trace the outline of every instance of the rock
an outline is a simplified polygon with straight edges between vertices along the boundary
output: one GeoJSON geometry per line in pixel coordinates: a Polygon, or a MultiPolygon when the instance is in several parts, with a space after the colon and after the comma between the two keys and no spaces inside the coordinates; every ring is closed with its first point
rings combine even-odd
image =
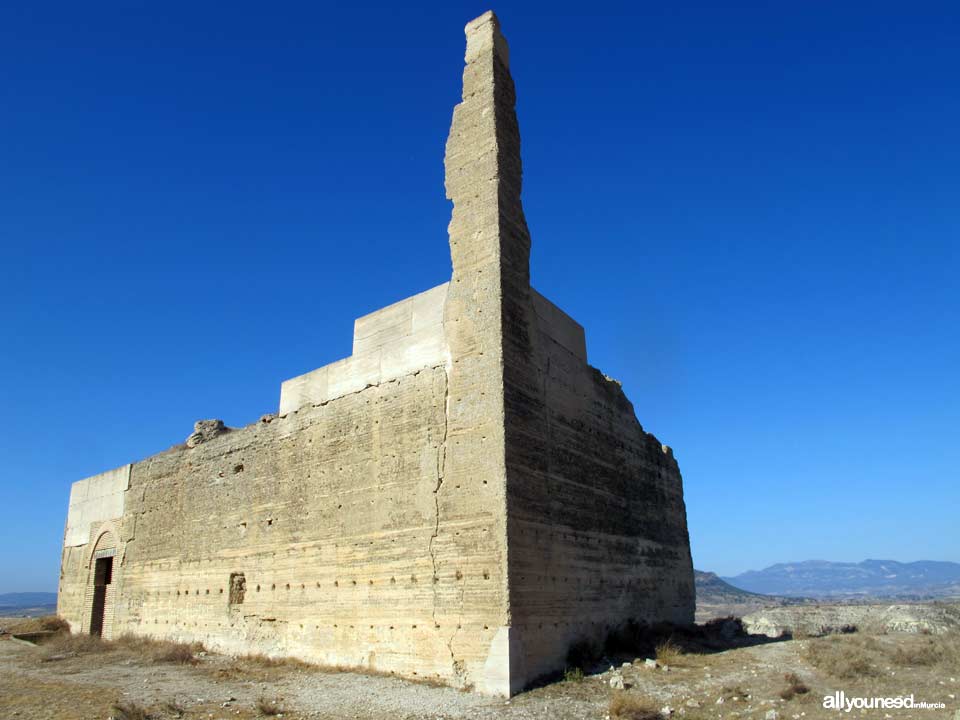
{"type": "Polygon", "coordinates": [[[665,706],[660,710],[660,714],[665,717],[668,717],[673,714],[674,710],[669,706],[665,706]]]}
{"type": "Polygon", "coordinates": [[[610,677],[609,684],[612,689],[618,690],[622,690],[625,688],[624,681],[622,675],[618,673],[615,673],[610,677]]]}
{"type": "Polygon", "coordinates": [[[662,665],[661,668],[662,671],[666,672],[670,671],[670,667],[667,665],[662,665]]]}
{"type": "Polygon", "coordinates": [[[716,701],[715,705],[716,704],[723,704],[725,701],[723,697],[719,697],[716,701]]]}
{"type": "Polygon", "coordinates": [[[685,706],[692,708],[697,708],[701,707],[701,702],[695,699],[691,698],[686,701],[685,706]]]}
{"type": "Polygon", "coordinates": [[[779,716],[778,712],[773,709],[767,711],[764,717],[764,720],[778,720],[779,716]]]}
{"type": "Polygon", "coordinates": [[[621,667],[623,668],[627,668],[631,667],[631,663],[627,662],[623,662],[621,667]]]}
{"type": "Polygon", "coordinates": [[[228,431],[222,420],[218,419],[198,420],[194,426],[194,432],[187,438],[186,442],[187,448],[193,448],[218,436],[228,431]]]}
{"type": "Polygon", "coordinates": [[[644,666],[647,668],[654,669],[658,667],[657,660],[648,658],[644,662],[644,666]]]}
{"type": "Polygon", "coordinates": [[[279,416],[274,413],[269,413],[261,416],[258,422],[265,424],[269,424],[279,416]]]}

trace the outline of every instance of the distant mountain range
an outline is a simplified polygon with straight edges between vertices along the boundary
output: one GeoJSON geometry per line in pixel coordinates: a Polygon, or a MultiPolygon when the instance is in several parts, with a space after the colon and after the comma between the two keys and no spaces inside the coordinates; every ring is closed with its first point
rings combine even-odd
{"type": "Polygon", "coordinates": [[[0,616],[15,616],[28,615],[32,616],[50,614],[56,610],[57,594],[48,592],[21,592],[0,594],[0,616]]]}
{"type": "Polygon", "coordinates": [[[725,604],[731,604],[766,600],[767,596],[742,590],[726,582],[713,572],[694,570],[695,588],[698,603],[725,604]]]}
{"type": "Polygon", "coordinates": [[[724,582],[748,592],[789,597],[828,598],[885,598],[926,599],[960,597],[960,562],[919,561],[907,563],[885,560],[868,560],[858,563],[847,563],[812,560],[793,563],[780,563],[758,571],[748,571],[735,576],[720,578],[724,582]]]}

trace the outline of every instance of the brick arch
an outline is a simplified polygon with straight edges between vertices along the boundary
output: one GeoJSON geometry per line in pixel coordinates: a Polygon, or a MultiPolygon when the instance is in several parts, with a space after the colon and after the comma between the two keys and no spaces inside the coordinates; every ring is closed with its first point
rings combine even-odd
{"type": "Polygon", "coordinates": [[[92,529],[91,537],[96,537],[95,541],[89,544],[90,549],[87,559],[87,575],[82,622],[82,631],[93,634],[98,634],[107,639],[113,636],[117,591],[117,581],[120,568],[121,552],[118,529],[114,521],[107,521],[92,529]]]}

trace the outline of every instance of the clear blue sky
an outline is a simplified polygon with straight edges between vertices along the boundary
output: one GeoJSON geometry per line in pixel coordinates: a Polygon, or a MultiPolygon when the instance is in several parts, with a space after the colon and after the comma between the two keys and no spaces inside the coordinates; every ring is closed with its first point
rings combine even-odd
{"type": "MultiPolygon", "coordinates": [[[[591,362],[623,382],[644,427],[675,448],[683,472],[695,565],[728,574],[793,559],[960,559],[960,332],[960,90],[960,8],[954,3],[633,3],[595,5],[527,2],[495,5],[512,49],[525,167],[524,202],[533,239],[533,284],[586,326],[591,362]]],[[[218,417],[237,427],[277,408],[281,380],[349,355],[353,318],[445,281],[450,274],[442,157],[452,108],[459,98],[465,22],[489,8],[472,2],[352,7],[347,3],[42,3],[10,2],[0,5],[0,300],[0,591],[54,590],[70,482],[150,455],[186,438],[197,418],[218,417]]]]}

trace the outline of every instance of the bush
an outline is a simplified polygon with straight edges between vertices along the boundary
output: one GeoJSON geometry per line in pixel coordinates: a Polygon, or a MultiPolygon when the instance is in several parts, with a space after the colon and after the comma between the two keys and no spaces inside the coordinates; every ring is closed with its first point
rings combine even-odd
{"type": "MultiPolygon", "coordinates": [[[[196,652],[199,652],[194,644],[170,643],[157,649],[153,656],[153,662],[167,663],[192,664],[197,663],[196,652]]],[[[199,645],[201,651],[203,646],[199,645]]]]}
{"type": "Polygon", "coordinates": [[[53,632],[69,632],[69,623],[65,620],[55,615],[53,616],[46,616],[38,619],[42,630],[53,632]]]}
{"type": "Polygon", "coordinates": [[[568,682],[582,682],[585,676],[583,670],[579,667],[574,668],[565,670],[564,676],[564,680],[568,682]]]}
{"type": "MultiPolygon", "coordinates": [[[[271,657],[257,653],[238,656],[234,659],[237,664],[268,669],[278,668],[306,670],[311,669],[316,669],[316,666],[293,657],[271,657]]],[[[376,674],[374,671],[358,667],[336,666],[323,666],[324,670],[339,672],[354,672],[376,674]]],[[[383,673],[387,676],[391,673],[383,673]]]]}
{"type": "Polygon", "coordinates": [[[798,695],[808,693],[809,689],[795,673],[788,673],[783,676],[788,685],[778,694],[782,699],[788,701],[798,695]]]}
{"type": "Polygon", "coordinates": [[[621,691],[613,694],[610,701],[608,710],[612,720],[661,720],[661,715],[658,709],[649,701],[626,692],[621,691]]]}
{"type": "Polygon", "coordinates": [[[721,688],[721,695],[728,700],[742,700],[746,699],[750,696],[749,692],[745,690],[739,685],[726,685],[721,688]]]}
{"type": "Polygon", "coordinates": [[[118,702],[112,706],[114,720],[151,720],[154,716],[147,711],[144,707],[134,702],[118,702]]]}
{"type": "Polygon", "coordinates": [[[684,653],[683,648],[675,642],[671,637],[658,643],[655,649],[655,656],[657,661],[664,665],[675,665],[680,661],[684,653]]]}
{"type": "Polygon", "coordinates": [[[584,638],[573,643],[568,650],[566,662],[567,667],[573,669],[586,669],[599,660],[600,654],[599,650],[595,644],[584,638]]]}
{"type": "Polygon", "coordinates": [[[807,649],[807,658],[812,664],[835,678],[851,680],[857,678],[875,676],[879,674],[872,662],[870,657],[863,647],[853,645],[836,638],[829,641],[819,641],[811,642],[807,649]]]}
{"type": "Polygon", "coordinates": [[[182,718],[186,713],[186,709],[177,702],[175,701],[169,701],[164,704],[164,709],[168,714],[172,714],[175,718],[182,718]]]}
{"type": "Polygon", "coordinates": [[[111,649],[110,645],[99,637],[86,634],[72,634],[65,633],[55,635],[45,642],[43,648],[48,657],[56,655],[76,655],[107,652],[111,649]]]}
{"type": "Polygon", "coordinates": [[[941,644],[934,640],[925,638],[918,644],[908,644],[897,647],[890,656],[891,662],[903,666],[933,666],[945,659],[947,643],[941,644]]]}
{"type": "Polygon", "coordinates": [[[158,663],[179,663],[184,664],[197,662],[196,654],[205,650],[204,646],[200,643],[184,643],[166,640],[157,640],[149,637],[125,634],[108,643],[115,649],[158,663]]]}
{"type": "Polygon", "coordinates": [[[268,716],[277,716],[285,713],[284,709],[277,700],[269,701],[262,697],[256,701],[256,709],[261,715],[268,716]]]}

